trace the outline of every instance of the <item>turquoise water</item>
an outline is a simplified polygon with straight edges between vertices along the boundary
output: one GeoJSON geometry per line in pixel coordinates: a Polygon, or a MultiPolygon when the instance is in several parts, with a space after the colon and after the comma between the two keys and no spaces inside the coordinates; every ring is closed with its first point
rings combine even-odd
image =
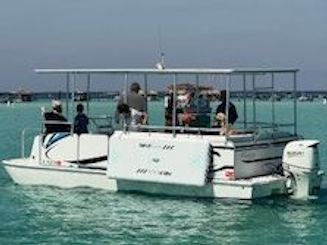
{"type": "MultiPolygon", "coordinates": [[[[101,190],[85,189],[76,189],[66,190],[48,187],[32,187],[15,185],[10,179],[2,167],[0,167],[0,244],[327,244],[327,237],[324,231],[327,224],[327,182],[323,183],[323,189],[319,200],[308,202],[290,200],[284,197],[267,198],[254,201],[219,200],[153,196],[133,194],[111,194],[101,190]]],[[[21,148],[21,132],[23,128],[38,128],[40,124],[40,107],[49,104],[41,102],[34,102],[29,104],[16,104],[11,107],[0,105],[1,128],[0,133],[1,144],[0,151],[0,159],[16,157],[20,156],[21,148]]],[[[327,171],[327,106],[315,102],[313,103],[299,103],[298,124],[300,133],[308,138],[318,138],[321,142],[321,161],[322,169],[327,171]]],[[[163,117],[162,102],[150,103],[150,116],[153,123],[162,123],[163,117]]],[[[93,102],[91,106],[93,116],[105,112],[112,113],[113,105],[97,102],[93,102]]],[[[286,121],[292,116],[287,112],[292,104],[288,102],[278,102],[277,109],[280,113],[279,117],[286,121]]],[[[264,116],[270,107],[269,103],[261,102],[257,109],[264,116]]],[[[31,143],[33,129],[27,132],[27,146],[31,143]]]]}

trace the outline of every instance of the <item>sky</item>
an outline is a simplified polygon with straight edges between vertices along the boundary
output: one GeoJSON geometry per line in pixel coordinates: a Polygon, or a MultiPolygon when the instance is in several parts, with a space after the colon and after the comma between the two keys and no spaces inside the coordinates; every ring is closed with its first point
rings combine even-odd
{"type": "Polygon", "coordinates": [[[158,60],[159,46],[159,37],[158,30],[160,26],[162,48],[165,53],[167,67],[173,68],[190,67],[240,68],[251,67],[294,67],[302,69],[298,76],[300,89],[327,90],[327,0],[166,0],[5,0],[0,0],[0,91],[11,91],[20,88],[35,91],[56,91],[64,89],[63,78],[59,77],[55,79],[47,76],[34,74],[33,68],[152,68],[158,60]]]}

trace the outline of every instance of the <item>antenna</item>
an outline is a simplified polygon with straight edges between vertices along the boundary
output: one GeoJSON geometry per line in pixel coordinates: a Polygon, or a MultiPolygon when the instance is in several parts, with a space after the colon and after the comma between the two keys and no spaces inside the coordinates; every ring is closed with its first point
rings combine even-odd
{"type": "Polygon", "coordinates": [[[160,61],[154,66],[159,70],[163,70],[167,67],[165,67],[164,57],[165,53],[163,52],[162,45],[161,31],[161,27],[162,26],[158,25],[158,44],[160,61]]]}

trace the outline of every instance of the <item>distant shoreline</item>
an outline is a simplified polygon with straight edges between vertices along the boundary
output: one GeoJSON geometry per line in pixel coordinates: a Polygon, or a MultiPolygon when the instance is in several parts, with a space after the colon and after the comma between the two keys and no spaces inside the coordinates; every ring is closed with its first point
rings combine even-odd
{"type": "MultiPolygon", "coordinates": [[[[64,100],[67,98],[72,99],[72,93],[67,94],[61,91],[55,92],[30,92],[31,100],[57,99],[64,100]]],[[[289,98],[293,96],[293,91],[275,91],[273,95],[270,91],[259,91],[255,94],[257,99],[266,100],[270,98],[274,95],[275,99],[278,100],[286,98],[289,98]]],[[[120,95],[120,91],[105,91],[101,92],[97,91],[91,91],[89,94],[89,99],[113,99],[120,95]]],[[[303,97],[307,97],[311,99],[322,98],[327,98],[327,91],[322,90],[320,91],[297,91],[296,97],[298,98],[303,97]]],[[[17,95],[10,92],[0,92],[0,101],[13,100],[15,99],[17,95]]],[[[242,99],[243,97],[243,91],[230,91],[231,98],[235,98],[242,99]]],[[[157,97],[162,98],[166,95],[166,91],[158,91],[157,97]]],[[[253,95],[251,91],[247,91],[246,98],[253,98],[253,95]]],[[[76,92],[75,96],[79,94],[76,92]]]]}

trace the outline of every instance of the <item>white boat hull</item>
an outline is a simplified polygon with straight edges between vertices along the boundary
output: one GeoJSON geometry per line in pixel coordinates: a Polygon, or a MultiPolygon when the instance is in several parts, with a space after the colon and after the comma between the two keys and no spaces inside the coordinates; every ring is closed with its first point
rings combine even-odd
{"type": "Polygon", "coordinates": [[[209,183],[202,187],[181,185],[167,184],[143,182],[128,181],[122,180],[117,180],[117,187],[119,191],[129,191],[160,195],[191,197],[214,198],[231,198],[236,199],[249,200],[283,194],[288,194],[285,185],[286,179],[281,176],[265,176],[263,177],[258,177],[247,180],[222,180],[209,183]]]}
{"type": "Polygon", "coordinates": [[[70,188],[87,187],[107,190],[113,192],[137,192],[160,195],[191,197],[214,198],[234,198],[248,200],[275,195],[286,194],[287,192],[285,187],[286,179],[281,176],[270,176],[256,177],[251,179],[237,180],[215,180],[203,186],[190,186],[137,181],[119,180],[109,178],[104,170],[81,169],[72,167],[54,166],[44,166],[35,164],[31,164],[29,159],[14,159],[12,160],[3,162],[5,168],[8,173],[15,183],[23,185],[35,185],[52,186],[62,188],[70,188]]]}
{"type": "Polygon", "coordinates": [[[117,181],[109,179],[106,175],[106,171],[101,170],[83,169],[70,167],[58,166],[52,166],[33,164],[30,163],[29,159],[11,159],[13,160],[4,161],[3,164],[6,170],[15,183],[23,185],[40,185],[53,186],[63,188],[89,187],[91,188],[104,189],[112,191],[117,191],[116,182],[117,181]]]}
{"type": "Polygon", "coordinates": [[[100,136],[98,144],[94,143],[99,136],[87,135],[79,138],[62,135],[47,136],[40,149],[40,137],[35,138],[30,157],[3,161],[3,165],[10,176],[16,183],[24,185],[43,185],[64,188],[89,187],[108,190],[112,192],[138,192],[161,195],[214,198],[253,199],[290,193],[300,198],[315,195],[320,186],[321,176],[319,169],[318,148],[319,141],[295,141],[289,144],[283,158],[283,163],[287,163],[290,167],[286,169],[285,176],[277,174],[273,167],[281,161],[282,147],[286,142],[257,143],[250,145],[246,142],[239,142],[235,139],[236,144],[221,137],[206,137],[190,135],[178,135],[174,138],[161,134],[130,133],[126,134],[118,133],[110,137],[111,148],[108,144],[108,138],[100,136]],[[86,154],[76,154],[74,142],[81,142],[85,146],[90,146],[86,154]],[[249,168],[255,175],[249,177],[249,168]]]}

